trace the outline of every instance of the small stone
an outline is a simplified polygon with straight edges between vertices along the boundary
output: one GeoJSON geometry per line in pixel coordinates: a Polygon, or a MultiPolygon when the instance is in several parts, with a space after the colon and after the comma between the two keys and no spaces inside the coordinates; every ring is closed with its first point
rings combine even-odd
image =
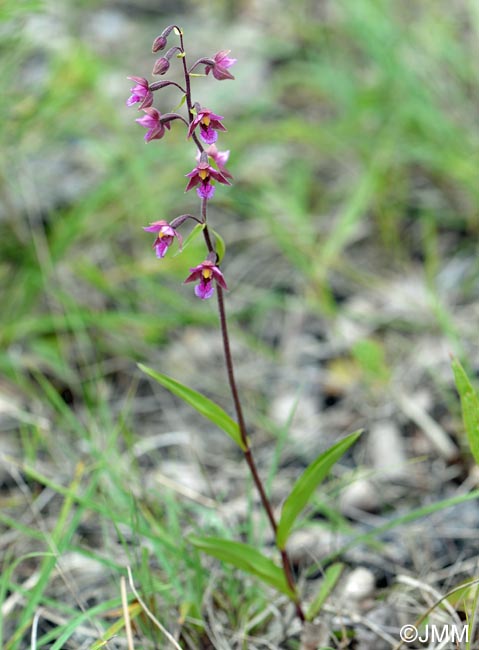
{"type": "Polygon", "coordinates": [[[358,567],[349,574],[344,585],[343,592],[343,596],[345,600],[356,604],[373,595],[375,588],[375,578],[373,573],[368,569],[364,567],[358,567]]]}
{"type": "Polygon", "coordinates": [[[293,564],[309,563],[313,560],[317,560],[338,548],[341,542],[337,534],[325,529],[317,526],[293,532],[288,541],[288,553],[293,564]]]}
{"type": "Polygon", "coordinates": [[[346,487],[340,495],[339,506],[342,513],[347,515],[352,510],[358,509],[367,512],[377,512],[379,508],[380,504],[379,492],[369,479],[358,479],[346,487]]]}
{"type": "Polygon", "coordinates": [[[382,478],[386,478],[390,480],[396,480],[403,479],[407,474],[407,459],[401,434],[397,425],[391,421],[385,420],[374,425],[370,431],[368,442],[372,463],[375,469],[379,471],[382,478]]]}

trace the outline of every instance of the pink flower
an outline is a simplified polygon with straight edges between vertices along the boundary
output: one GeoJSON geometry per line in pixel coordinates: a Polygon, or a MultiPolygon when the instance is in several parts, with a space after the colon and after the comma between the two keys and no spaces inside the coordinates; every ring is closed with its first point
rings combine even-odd
{"type": "Polygon", "coordinates": [[[138,110],[150,107],[153,102],[153,94],[149,87],[148,81],[144,78],[133,76],[131,76],[126,78],[133,80],[137,85],[130,89],[131,95],[126,102],[127,106],[131,106],[136,103],[140,103],[138,110]]]}
{"type": "MultiPolygon", "coordinates": [[[[217,166],[220,172],[228,179],[233,178],[230,172],[226,168],[225,166],[228,160],[230,152],[229,150],[225,151],[218,151],[218,150],[215,144],[212,144],[207,147],[205,151],[208,156],[213,159],[217,166]]],[[[196,160],[200,161],[201,157],[201,153],[199,151],[196,160]]]]}
{"type": "Polygon", "coordinates": [[[236,63],[237,59],[231,58],[227,56],[231,50],[222,50],[215,54],[213,61],[214,61],[213,65],[206,65],[205,71],[208,75],[211,70],[215,78],[219,80],[230,79],[234,79],[234,76],[226,69],[236,63]]]}
{"type": "Polygon", "coordinates": [[[190,137],[198,126],[200,127],[200,135],[204,142],[208,144],[213,144],[218,138],[217,130],[226,131],[226,129],[221,122],[223,118],[222,116],[215,114],[210,110],[205,108],[198,108],[196,115],[189,127],[188,132],[188,137],[190,137]]]}
{"type": "Polygon", "coordinates": [[[215,144],[211,144],[206,150],[207,154],[214,160],[218,167],[220,171],[225,172],[225,166],[228,160],[230,152],[229,150],[225,151],[218,151],[218,150],[215,144]]]}
{"type": "Polygon", "coordinates": [[[209,299],[213,294],[214,290],[213,281],[215,280],[222,288],[227,289],[227,286],[223,275],[219,268],[211,260],[207,260],[195,267],[190,269],[190,274],[183,283],[187,283],[199,280],[199,284],[195,288],[195,295],[201,299],[209,299]]]}
{"type": "Polygon", "coordinates": [[[222,172],[216,170],[206,162],[199,162],[197,166],[189,173],[186,176],[190,179],[185,190],[185,192],[198,185],[201,185],[197,189],[197,193],[200,198],[208,199],[214,196],[215,188],[211,183],[211,179],[217,180],[219,182],[227,185],[231,184],[222,172]]]}
{"type": "Polygon", "coordinates": [[[148,226],[143,228],[145,231],[150,232],[158,233],[153,245],[156,252],[156,256],[162,259],[173,242],[176,236],[181,250],[182,242],[182,236],[173,228],[172,228],[168,222],[164,220],[158,220],[160,221],[153,222],[148,226]]]}
{"type": "Polygon", "coordinates": [[[161,139],[165,133],[165,128],[170,129],[171,127],[170,122],[161,122],[161,114],[157,109],[150,107],[142,109],[146,114],[144,117],[136,119],[139,124],[145,128],[149,129],[144,137],[146,143],[147,143],[154,139],[161,139]]]}

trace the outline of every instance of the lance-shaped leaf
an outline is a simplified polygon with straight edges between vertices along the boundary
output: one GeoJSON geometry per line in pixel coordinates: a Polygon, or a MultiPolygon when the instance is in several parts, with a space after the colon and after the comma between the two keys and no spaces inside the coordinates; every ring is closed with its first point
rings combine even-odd
{"type": "Polygon", "coordinates": [[[312,621],[317,614],[337,583],[345,566],[341,563],[336,563],[331,565],[325,570],[323,579],[318,592],[316,596],[310,605],[306,614],[306,620],[312,621]]]}
{"type": "Polygon", "coordinates": [[[189,537],[189,541],[197,548],[206,553],[238,568],[257,577],[267,584],[296,601],[296,593],[288,586],[283,570],[271,560],[255,548],[247,544],[213,537],[194,537],[189,537]]]}
{"type": "Polygon", "coordinates": [[[186,249],[192,242],[205,228],[205,224],[201,223],[197,223],[185,239],[182,244],[181,250],[177,251],[173,257],[175,257],[186,249]]]}
{"type": "Polygon", "coordinates": [[[200,393],[161,373],[159,373],[142,364],[138,364],[139,368],[171,392],[184,401],[192,406],[195,410],[215,424],[232,438],[240,447],[243,451],[247,450],[242,440],[238,424],[220,407],[208,398],[200,393]]]}
{"type": "Polygon", "coordinates": [[[277,536],[277,545],[279,549],[284,549],[293,525],[298,516],[308,502],[318,485],[328,474],[330,470],[347,450],[358,438],[363,431],[358,431],[351,434],[334,445],[310,464],[298,479],[289,495],[284,502],[280,521],[278,525],[277,536]]]}
{"type": "Polygon", "coordinates": [[[464,369],[458,360],[455,357],[452,361],[452,366],[454,374],[456,386],[460,396],[462,413],[464,425],[473,457],[479,466],[479,398],[470,381],[464,369]]]}
{"type": "Polygon", "coordinates": [[[224,257],[225,253],[226,246],[223,238],[219,234],[216,230],[212,229],[211,229],[215,237],[216,251],[216,252],[218,256],[217,264],[221,263],[224,257]]]}

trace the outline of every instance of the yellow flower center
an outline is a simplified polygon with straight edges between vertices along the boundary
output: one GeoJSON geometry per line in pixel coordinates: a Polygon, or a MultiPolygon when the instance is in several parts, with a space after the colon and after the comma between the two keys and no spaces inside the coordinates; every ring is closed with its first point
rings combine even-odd
{"type": "Polygon", "coordinates": [[[211,121],[209,116],[207,115],[206,115],[202,118],[201,123],[208,127],[211,121]]]}
{"type": "Polygon", "coordinates": [[[198,173],[198,174],[202,180],[205,180],[209,175],[209,171],[206,169],[200,169],[198,173]]]}
{"type": "Polygon", "coordinates": [[[211,278],[212,276],[212,271],[210,268],[206,268],[202,270],[202,272],[203,278],[207,280],[211,278]]]}

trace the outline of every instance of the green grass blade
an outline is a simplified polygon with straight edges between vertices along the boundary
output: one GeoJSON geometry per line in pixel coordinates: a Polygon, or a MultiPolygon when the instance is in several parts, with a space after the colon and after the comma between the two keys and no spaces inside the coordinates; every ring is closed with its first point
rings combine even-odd
{"type": "Polygon", "coordinates": [[[334,588],[338,581],[344,568],[343,563],[335,563],[328,567],[325,572],[320,588],[315,598],[310,605],[306,614],[306,620],[312,621],[321,608],[327,598],[334,588]]]}
{"type": "MultiPolygon", "coordinates": [[[[69,640],[77,628],[85,622],[90,621],[96,616],[112,609],[118,608],[121,604],[116,598],[106,602],[103,602],[89,610],[81,613],[66,625],[62,633],[51,647],[51,650],[62,650],[65,646],[65,642],[69,640]]],[[[102,635],[102,639],[97,641],[91,646],[91,650],[102,647],[107,643],[109,639],[114,637],[117,633],[121,631],[125,625],[125,620],[122,613],[117,621],[110,626],[102,635]]],[[[141,613],[142,609],[139,603],[133,602],[128,605],[129,616],[132,621],[141,613]]]]}
{"type": "Polygon", "coordinates": [[[452,363],[456,386],[460,396],[463,420],[470,448],[475,461],[479,466],[479,397],[471,384],[465,371],[458,359],[453,358],[452,363]]]}
{"type": "Polygon", "coordinates": [[[224,410],[202,394],[161,373],[155,371],[142,364],[138,364],[140,369],[151,377],[175,395],[192,406],[195,410],[215,424],[232,438],[237,445],[245,452],[246,448],[242,440],[238,425],[224,410]]]}
{"type": "Polygon", "coordinates": [[[265,583],[269,585],[293,599],[295,599],[295,594],[288,585],[282,569],[252,546],[239,542],[212,537],[199,537],[193,536],[188,539],[196,548],[206,553],[238,568],[257,577],[265,583]]]}
{"type": "Polygon", "coordinates": [[[72,495],[65,498],[54,529],[51,535],[47,540],[52,552],[45,555],[39,571],[39,576],[37,581],[30,591],[29,598],[19,618],[16,630],[5,646],[5,650],[17,650],[23,635],[31,623],[33,613],[38,605],[49,582],[63,548],[69,543],[78,523],[78,515],[68,522],[74,505],[73,494],[79,490],[82,477],[85,471],[84,465],[79,463],[69,489],[72,495]]]}
{"type": "MultiPolygon", "coordinates": [[[[469,493],[459,495],[439,501],[439,502],[422,506],[393,519],[385,523],[366,533],[363,533],[355,536],[340,548],[330,553],[320,561],[323,565],[340,557],[350,549],[362,543],[368,543],[386,532],[420,519],[445,509],[473,500],[479,500],[479,488],[469,493]]],[[[316,564],[307,570],[312,572],[317,570],[318,566],[316,564]]]]}
{"type": "Polygon", "coordinates": [[[326,477],[333,466],[356,440],[361,435],[362,431],[358,431],[351,434],[337,443],[313,461],[298,479],[283,506],[277,533],[277,544],[280,549],[284,549],[293,525],[296,519],[307,503],[320,482],[326,477]]]}

